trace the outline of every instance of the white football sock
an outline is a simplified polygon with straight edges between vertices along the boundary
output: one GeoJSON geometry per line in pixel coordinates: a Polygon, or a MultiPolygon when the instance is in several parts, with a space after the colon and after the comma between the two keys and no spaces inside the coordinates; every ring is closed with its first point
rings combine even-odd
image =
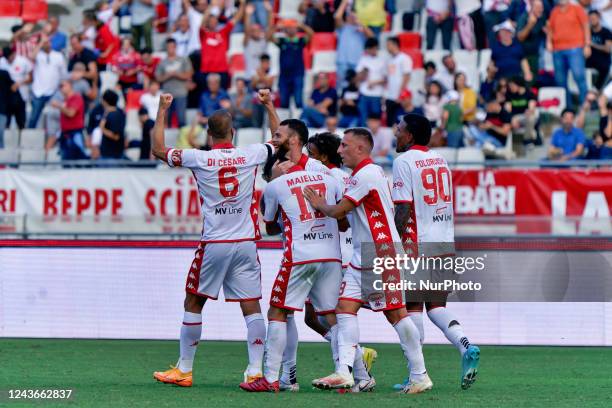
{"type": "Polygon", "coordinates": [[[192,371],[194,357],[201,337],[202,327],[202,315],[185,311],[180,333],[180,357],[176,367],[183,373],[192,371]]]}
{"type": "Polygon", "coordinates": [[[410,370],[410,379],[414,381],[418,381],[425,375],[426,371],[424,359],[422,352],[422,348],[419,339],[419,334],[418,330],[410,318],[407,317],[403,318],[393,326],[399,336],[401,347],[408,362],[410,370]]]}
{"type": "Polygon", "coordinates": [[[461,326],[458,321],[454,319],[451,313],[444,307],[437,307],[427,311],[428,317],[445,335],[448,340],[459,350],[462,355],[465,353],[470,345],[469,341],[465,335],[461,326]]]}
{"type": "Polygon", "coordinates": [[[358,381],[361,380],[369,380],[370,376],[368,372],[363,361],[363,351],[361,346],[357,345],[356,349],[354,362],[353,367],[353,373],[354,379],[358,381]]]}
{"type": "Polygon", "coordinates": [[[338,342],[338,331],[339,327],[338,324],[334,324],[336,325],[332,326],[327,334],[328,334],[330,338],[330,342],[332,353],[332,357],[334,364],[335,370],[337,370],[338,363],[339,359],[338,342]]]}
{"type": "Polygon", "coordinates": [[[338,346],[339,360],[337,370],[339,373],[346,374],[350,374],[350,370],[354,363],[356,351],[359,339],[359,329],[357,316],[355,314],[343,313],[337,314],[338,330],[338,346]]]}
{"type": "Polygon", "coordinates": [[[249,364],[247,370],[247,375],[256,375],[261,373],[264,350],[264,345],[266,334],[265,322],[262,313],[255,313],[244,317],[247,328],[247,340],[249,364]]]}
{"type": "Polygon", "coordinates": [[[423,344],[425,336],[424,332],[423,319],[423,315],[422,311],[408,311],[408,314],[418,330],[420,335],[420,343],[423,344]]]}
{"type": "Polygon", "coordinates": [[[265,347],[264,370],[264,376],[269,383],[273,383],[279,379],[279,371],[281,366],[283,353],[285,349],[287,341],[287,324],[285,321],[269,320],[267,336],[265,347]]]}
{"type": "Polygon", "coordinates": [[[297,369],[296,365],[298,344],[298,333],[293,313],[287,316],[287,339],[285,348],[282,359],[282,367],[281,382],[288,384],[295,384],[297,381],[297,369]]]}

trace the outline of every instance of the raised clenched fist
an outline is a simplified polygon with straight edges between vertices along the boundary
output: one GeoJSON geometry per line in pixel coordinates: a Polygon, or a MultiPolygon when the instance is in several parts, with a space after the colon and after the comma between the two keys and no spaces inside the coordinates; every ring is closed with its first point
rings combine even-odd
{"type": "Polygon", "coordinates": [[[160,102],[159,107],[163,109],[168,109],[170,106],[173,100],[173,96],[172,95],[168,93],[165,93],[160,96],[160,102]]]}
{"type": "Polygon", "coordinates": [[[271,104],[272,102],[271,94],[270,89],[260,89],[258,92],[258,97],[260,102],[264,105],[271,104]]]}

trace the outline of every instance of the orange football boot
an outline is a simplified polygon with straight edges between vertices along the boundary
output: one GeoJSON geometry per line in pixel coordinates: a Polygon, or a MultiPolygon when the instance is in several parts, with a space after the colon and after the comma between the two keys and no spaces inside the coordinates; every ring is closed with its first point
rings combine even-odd
{"type": "Polygon", "coordinates": [[[173,384],[183,387],[191,387],[193,382],[192,379],[192,372],[182,373],[177,367],[171,366],[171,369],[163,372],[154,372],[154,377],[156,380],[164,383],[173,384]]]}

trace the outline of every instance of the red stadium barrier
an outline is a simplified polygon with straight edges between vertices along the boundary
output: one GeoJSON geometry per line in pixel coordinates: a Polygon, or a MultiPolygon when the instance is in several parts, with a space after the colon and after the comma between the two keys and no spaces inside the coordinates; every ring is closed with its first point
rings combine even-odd
{"type": "Polygon", "coordinates": [[[408,50],[403,50],[403,52],[410,56],[412,60],[414,69],[420,69],[424,67],[423,55],[419,49],[406,49],[408,50]]]}
{"type": "Polygon", "coordinates": [[[26,22],[35,22],[43,20],[47,20],[48,16],[48,6],[46,1],[34,0],[24,0],[22,7],[22,19],[26,22]]]}
{"type": "Polygon", "coordinates": [[[398,36],[400,43],[400,49],[404,52],[411,49],[421,49],[422,38],[420,33],[414,32],[402,32],[398,36]]]}
{"type": "Polygon", "coordinates": [[[0,17],[19,17],[21,14],[21,4],[20,0],[0,0],[0,17]]]}
{"type": "Polygon", "coordinates": [[[337,46],[337,42],[335,33],[315,33],[311,39],[309,47],[313,53],[317,51],[335,51],[337,46]]]}

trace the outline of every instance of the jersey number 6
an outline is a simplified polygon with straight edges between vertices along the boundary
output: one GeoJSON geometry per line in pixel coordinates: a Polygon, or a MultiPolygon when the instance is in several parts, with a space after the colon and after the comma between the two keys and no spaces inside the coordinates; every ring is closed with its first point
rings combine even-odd
{"type": "Polygon", "coordinates": [[[236,177],[238,173],[236,167],[224,167],[219,170],[218,176],[219,186],[219,190],[222,196],[227,198],[234,197],[238,194],[239,188],[239,182],[236,177]]]}

